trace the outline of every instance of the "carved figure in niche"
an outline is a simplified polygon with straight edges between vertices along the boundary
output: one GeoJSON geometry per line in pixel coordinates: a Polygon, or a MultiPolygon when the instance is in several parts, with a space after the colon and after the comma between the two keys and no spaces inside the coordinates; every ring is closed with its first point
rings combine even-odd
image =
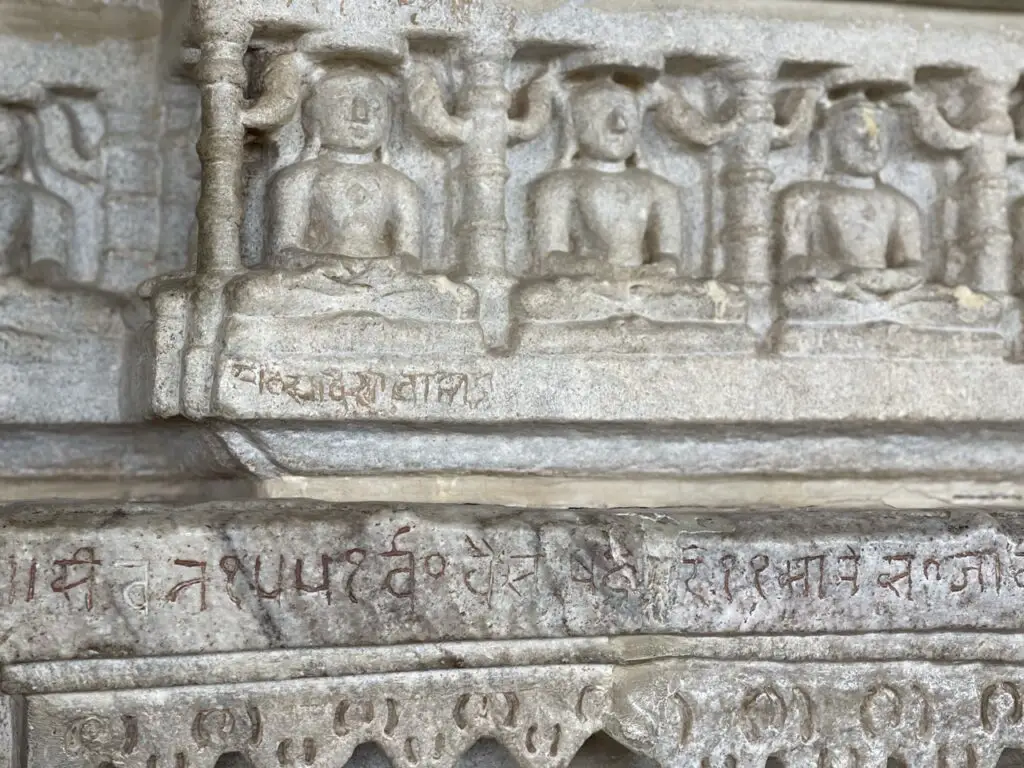
{"type": "Polygon", "coordinates": [[[650,126],[680,144],[707,148],[731,136],[741,124],[741,114],[733,99],[731,115],[707,115],[687,100],[682,89],[662,82],[665,59],[642,52],[610,49],[567,55],[561,87],[562,147],[555,169],[539,177],[528,189],[532,242],[532,268],[517,293],[518,308],[526,319],[520,336],[522,347],[591,343],[593,322],[600,323],[626,351],[664,342],[677,350],[676,328],[686,323],[718,323],[736,344],[746,344],[746,297],[741,287],[703,279],[702,266],[688,258],[683,188],[646,167],[642,141],[647,113],[654,113],[650,126]],[[558,323],[558,337],[547,334],[558,323]]]}
{"type": "MultiPolygon", "coordinates": [[[[316,84],[302,106],[301,120],[306,139],[304,159],[281,171],[273,181],[269,195],[271,217],[267,266],[273,270],[272,279],[286,288],[304,288],[333,298],[335,309],[349,308],[343,297],[357,297],[357,308],[403,317],[424,315],[429,320],[445,319],[450,313],[464,314],[458,302],[468,300],[457,285],[441,277],[418,276],[421,252],[421,194],[413,181],[387,164],[383,156],[393,112],[390,89],[381,75],[356,65],[330,72],[316,84]],[[358,298],[375,301],[364,306],[358,298]]],[[[265,273],[244,277],[234,289],[236,305],[247,305],[264,312],[271,308],[260,291],[267,286],[265,273]]],[[[302,312],[310,307],[292,305],[287,313],[302,312]]]]}
{"type": "Polygon", "coordinates": [[[566,130],[572,139],[562,165],[568,166],[551,172],[536,182],[532,193],[535,246],[545,274],[589,274],[599,270],[601,265],[615,268],[635,268],[659,259],[677,264],[682,252],[682,208],[679,189],[667,180],[636,165],[643,115],[636,91],[607,77],[577,87],[570,95],[566,130]]]}
{"type": "Polygon", "coordinates": [[[72,225],[70,207],[62,199],[26,180],[26,143],[22,121],[10,109],[0,106],[0,276],[15,276],[38,281],[59,281],[68,260],[72,225]]]}
{"type": "Polygon", "coordinates": [[[302,108],[302,122],[313,157],[284,170],[276,180],[272,198],[275,214],[271,237],[270,264],[292,270],[321,266],[337,277],[362,274],[369,265],[384,263],[393,256],[410,263],[418,259],[420,251],[420,207],[418,190],[411,180],[382,162],[381,153],[391,119],[389,93],[383,81],[373,73],[353,69],[329,76],[319,83],[302,108]]]}
{"type": "Polygon", "coordinates": [[[884,295],[913,288],[924,281],[921,213],[914,201],[880,181],[878,175],[886,164],[892,136],[887,123],[890,116],[885,106],[859,90],[831,104],[825,122],[830,164],[826,180],[801,182],[788,187],[780,198],[780,276],[783,283],[823,280],[843,282],[855,290],[884,295]]]}

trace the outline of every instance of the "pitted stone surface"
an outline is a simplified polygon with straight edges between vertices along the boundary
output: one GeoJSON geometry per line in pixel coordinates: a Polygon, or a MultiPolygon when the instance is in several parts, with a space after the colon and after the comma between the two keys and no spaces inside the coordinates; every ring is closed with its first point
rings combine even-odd
{"type": "Polygon", "coordinates": [[[1024,601],[1024,559],[1018,520],[1014,513],[838,511],[715,513],[679,510],[543,511],[480,507],[339,505],[251,502],[174,507],[138,507],[8,512],[3,520],[4,608],[10,622],[0,654],[10,661],[449,641],[581,637],[622,634],[769,635],[943,630],[964,627],[1019,632],[1024,601]]]}
{"type": "Polygon", "coordinates": [[[478,768],[865,767],[1007,768],[1024,760],[1024,504],[1020,288],[1024,235],[1024,39],[1020,17],[847,3],[679,2],[199,0],[161,8],[149,0],[29,0],[0,8],[0,499],[49,498],[0,508],[0,768],[478,768]],[[510,506],[416,504],[402,495],[506,500],[510,506]],[[342,503],[255,500],[260,496],[328,496],[342,503]]]}

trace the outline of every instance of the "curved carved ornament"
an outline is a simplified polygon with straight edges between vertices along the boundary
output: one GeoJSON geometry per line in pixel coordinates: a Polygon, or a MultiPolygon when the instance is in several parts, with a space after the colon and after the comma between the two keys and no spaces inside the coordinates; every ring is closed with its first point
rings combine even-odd
{"type": "Polygon", "coordinates": [[[923,662],[847,662],[784,664],[763,662],[667,660],[620,667],[590,665],[423,672],[294,681],[267,686],[241,684],[208,690],[186,688],[90,695],[40,695],[28,700],[29,764],[153,766],[167,763],[183,766],[212,765],[222,753],[240,753],[256,767],[344,765],[359,744],[379,744],[395,767],[453,768],[473,745],[486,738],[497,742],[524,768],[564,768],[590,737],[602,731],[658,764],[761,765],[771,757],[787,764],[873,766],[896,760],[911,765],[943,766],[954,760],[992,768],[1004,749],[1019,749],[1023,735],[1020,668],[992,665],[953,666],[923,662]]]}

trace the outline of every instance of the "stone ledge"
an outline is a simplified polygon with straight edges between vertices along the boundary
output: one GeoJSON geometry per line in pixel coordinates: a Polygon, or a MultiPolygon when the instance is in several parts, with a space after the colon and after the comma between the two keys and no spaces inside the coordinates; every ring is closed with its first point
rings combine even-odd
{"type": "Polygon", "coordinates": [[[771,757],[785,765],[883,766],[895,760],[914,766],[962,764],[992,768],[1006,749],[1019,749],[1024,741],[1021,713],[1023,669],[1018,665],[911,662],[794,664],[667,659],[635,665],[579,665],[533,666],[356,676],[302,681],[30,696],[23,703],[29,765],[89,766],[106,763],[133,768],[169,762],[185,765],[214,765],[224,754],[255,768],[293,764],[344,765],[359,744],[376,742],[396,768],[453,768],[467,751],[483,739],[495,740],[524,768],[565,767],[593,735],[601,732],[661,765],[763,766],[771,757]]]}
{"type": "Polygon", "coordinates": [[[9,621],[0,656],[6,662],[353,646],[622,635],[743,636],[945,631],[963,628],[1001,633],[1024,631],[1024,517],[1017,512],[837,510],[715,512],[705,509],[546,510],[472,506],[293,503],[251,501],[172,506],[12,507],[5,511],[0,528],[0,595],[9,621]]]}

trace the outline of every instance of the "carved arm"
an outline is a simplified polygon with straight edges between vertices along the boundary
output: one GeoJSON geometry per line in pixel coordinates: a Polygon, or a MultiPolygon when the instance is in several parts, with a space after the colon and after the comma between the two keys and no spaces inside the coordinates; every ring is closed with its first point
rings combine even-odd
{"type": "Polygon", "coordinates": [[[740,120],[736,117],[724,122],[714,122],[709,120],[678,93],[659,83],[655,83],[652,87],[656,112],[657,124],[676,139],[693,142],[702,146],[711,146],[730,136],[738,126],[740,120]]]}
{"type": "Polygon", "coordinates": [[[468,132],[468,121],[450,114],[445,107],[439,84],[433,74],[425,64],[414,64],[407,74],[409,104],[411,114],[417,126],[429,139],[444,145],[462,144],[466,141],[468,132]]]}
{"type": "Polygon", "coordinates": [[[264,77],[264,86],[263,93],[256,103],[243,111],[242,116],[243,125],[251,129],[265,131],[282,126],[293,117],[300,101],[302,78],[307,64],[301,54],[293,53],[277,57],[269,65],[264,77]]]}
{"type": "Polygon", "coordinates": [[[819,88],[808,88],[801,91],[793,91],[786,100],[797,99],[795,106],[792,110],[784,110],[791,116],[788,122],[783,125],[776,124],[773,129],[772,148],[779,148],[789,147],[808,138],[814,126],[815,110],[821,93],[819,88]]]}
{"type": "Polygon", "coordinates": [[[952,127],[941,114],[934,100],[911,91],[893,100],[893,103],[905,105],[911,108],[913,130],[920,140],[933,148],[950,151],[961,151],[974,145],[979,138],[975,132],[962,131],[952,127]]]}
{"type": "Polygon", "coordinates": [[[531,140],[537,137],[550,121],[552,116],[554,99],[558,89],[557,75],[554,64],[548,66],[544,74],[534,80],[527,89],[527,111],[523,118],[509,121],[509,141],[513,144],[531,140]]]}

